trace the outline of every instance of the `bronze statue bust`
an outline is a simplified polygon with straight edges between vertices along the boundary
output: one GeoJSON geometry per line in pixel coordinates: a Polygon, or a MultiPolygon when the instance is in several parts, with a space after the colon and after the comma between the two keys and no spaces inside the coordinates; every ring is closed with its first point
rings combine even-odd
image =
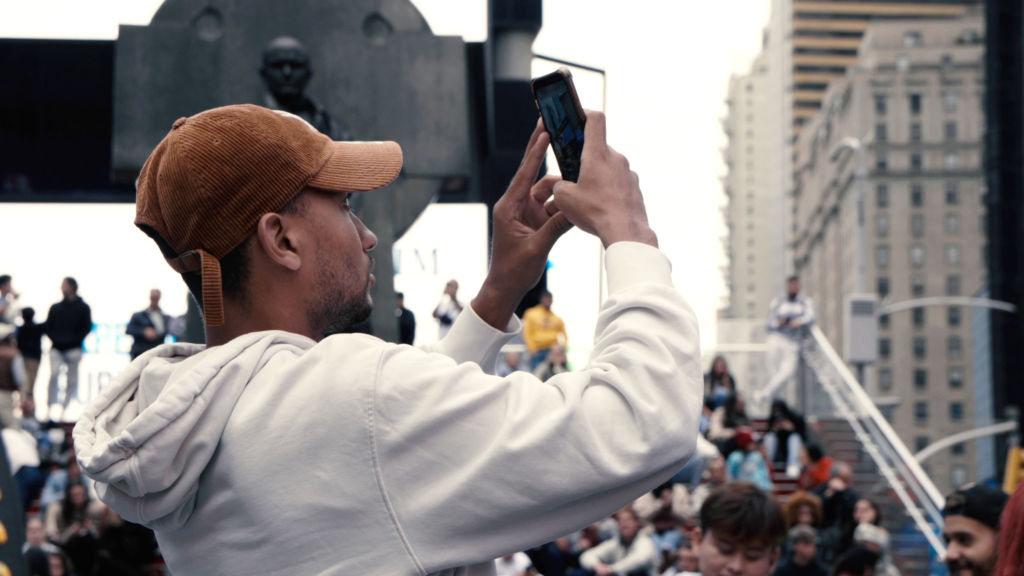
{"type": "Polygon", "coordinates": [[[260,74],[264,82],[265,88],[263,104],[269,108],[283,110],[300,116],[322,133],[337,141],[352,140],[352,135],[347,125],[331,116],[328,111],[305,93],[308,84],[313,74],[310,58],[306,48],[294,37],[282,36],[271,41],[264,50],[260,74]]]}

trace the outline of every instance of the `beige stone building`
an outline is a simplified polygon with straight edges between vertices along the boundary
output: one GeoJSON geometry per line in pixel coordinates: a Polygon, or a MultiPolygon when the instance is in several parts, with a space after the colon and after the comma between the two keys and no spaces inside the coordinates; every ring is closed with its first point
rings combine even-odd
{"type": "MultiPolygon", "coordinates": [[[[854,66],[827,87],[820,112],[808,119],[795,142],[797,167],[794,185],[793,220],[795,263],[806,293],[814,299],[820,326],[837,349],[842,350],[843,297],[858,290],[857,249],[863,246],[863,290],[877,293],[883,306],[918,298],[973,295],[985,285],[982,150],[983,122],[983,17],[973,13],[958,19],[873,22],[866,31],[854,66]],[[858,222],[858,187],[863,186],[863,227],[858,222]],[[859,162],[864,166],[862,181],[857,178],[859,162]]],[[[918,307],[879,318],[878,363],[867,371],[866,386],[912,452],[953,433],[974,427],[974,389],[972,377],[971,308],[946,305],[918,307]]],[[[968,442],[938,456],[926,466],[941,491],[976,477],[975,447],[968,442]]]]}

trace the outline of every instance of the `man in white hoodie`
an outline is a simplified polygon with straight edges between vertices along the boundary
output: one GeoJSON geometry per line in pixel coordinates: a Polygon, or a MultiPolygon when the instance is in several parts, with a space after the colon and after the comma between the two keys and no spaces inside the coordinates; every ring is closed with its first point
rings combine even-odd
{"type": "Polygon", "coordinates": [[[328,334],[368,317],[376,238],[350,209],[349,195],[385,186],[400,174],[402,152],[396,143],[333,142],[297,117],[248,104],[214,109],[178,121],[145,163],[139,178],[136,224],[153,238],[204,308],[208,346],[168,343],[140,357],[85,410],[75,430],[76,454],[102,499],[124,518],[154,528],[167,565],[174,574],[492,574],[494,558],[549,541],[610,514],[679,471],[695,448],[702,388],[696,320],[670,280],[670,266],[647,222],[637,177],[622,156],[606,146],[604,115],[589,114],[579,183],[536,177],[549,139],[538,124],[519,170],[495,209],[491,267],[480,290],[443,340],[424,349],[393,345],[364,334],[328,334]],[[593,356],[585,368],[541,382],[527,372],[491,376],[500,347],[520,330],[514,307],[540,276],[554,241],[573,225],[598,236],[606,248],[608,295],[598,317],[593,356]]]}

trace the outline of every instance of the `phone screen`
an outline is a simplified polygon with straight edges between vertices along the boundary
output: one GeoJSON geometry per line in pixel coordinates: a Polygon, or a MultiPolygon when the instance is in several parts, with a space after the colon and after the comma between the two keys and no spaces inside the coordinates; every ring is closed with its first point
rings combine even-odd
{"type": "Polygon", "coordinates": [[[579,110],[574,92],[569,83],[568,77],[556,72],[536,80],[533,85],[535,98],[546,128],[551,138],[551,144],[564,180],[578,181],[581,155],[583,148],[585,119],[579,110]]]}

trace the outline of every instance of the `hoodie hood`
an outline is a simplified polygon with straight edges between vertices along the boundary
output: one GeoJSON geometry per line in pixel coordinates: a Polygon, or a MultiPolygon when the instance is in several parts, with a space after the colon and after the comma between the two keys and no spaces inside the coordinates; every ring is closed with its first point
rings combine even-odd
{"type": "Polygon", "coordinates": [[[194,507],[200,477],[213,457],[231,413],[249,381],[273,355],[287,348],[301,354],[316,344],[311,339],[290,333],[273,331],[247,334],[223,345],[207,349],[203,345],[180,343],[162,345],[140,356],[84,410],[73,432],[77,458],[82,471],[94,481],[99,498],[125,519],[155,529],[175,529],[188,522],[194,507]]]}

